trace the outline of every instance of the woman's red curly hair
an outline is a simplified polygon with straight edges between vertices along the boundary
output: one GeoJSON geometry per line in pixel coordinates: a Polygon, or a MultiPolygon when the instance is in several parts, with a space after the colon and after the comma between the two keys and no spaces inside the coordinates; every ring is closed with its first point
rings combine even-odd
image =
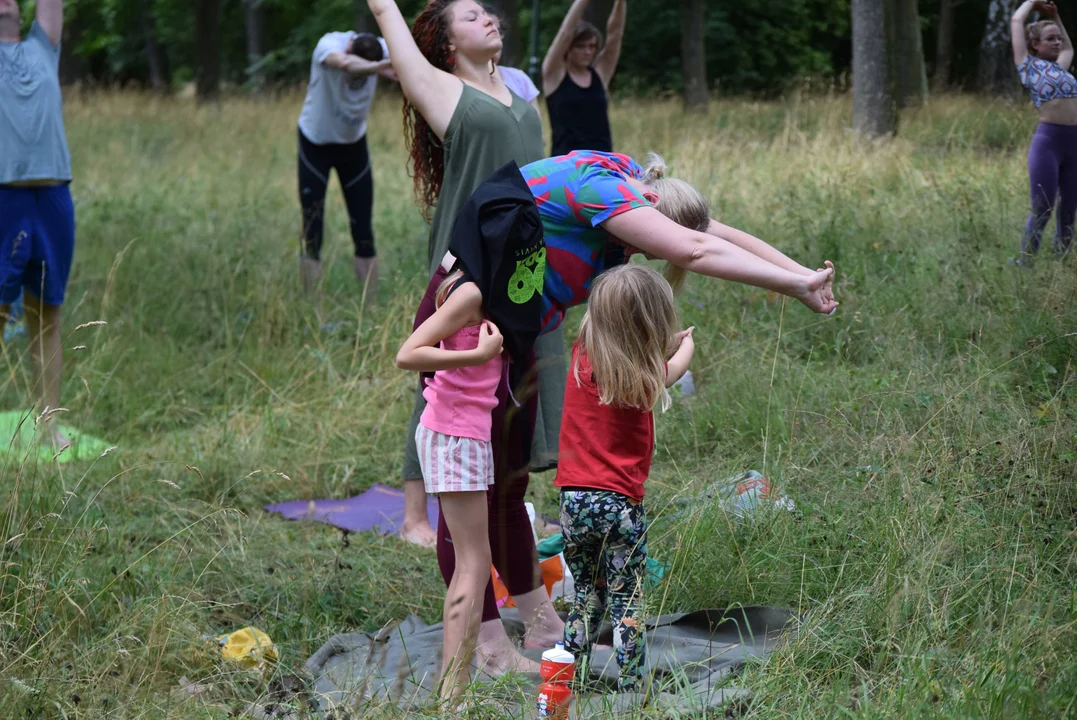
{"type": "MultiPolygon", "coordinates": [[[[409,155],[409,173],[413,179],[415,194],[425,218],[429,220],[431,210],[437,202],[444,178],[444,149],[441,141],[435,134],[418,109],[405,95],[403,106],[405,142],[409,155]]],[[[413,23],[412,35],[419,50],[434,67],[451,73],[455,66],[450,48],[449,27],[451,20],[451,7],[459,0],[431,0],[413,23]]]]}

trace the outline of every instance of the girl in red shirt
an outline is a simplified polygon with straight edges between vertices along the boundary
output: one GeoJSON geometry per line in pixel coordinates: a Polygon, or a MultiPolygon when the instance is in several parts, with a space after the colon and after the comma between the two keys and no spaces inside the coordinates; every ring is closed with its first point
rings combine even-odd
{"type": "Polygon", "coordinates": [[[645,265],[622,265],[600,275],[594,282],[588,307],[573,352],[572,367],[566,389],[560,440],[561,453],[555,485],[561,488],[560,514],[565,560],[575,580],[576,597],[565,624],[564,643],[586,675],[591,649],[608,606],[614,628],[614,650],[619,669],[619,690],[640,692],[645,655],[643,623],[639,617],[645,571],[647,522],[643,502],[645,481],[649,473],[654,444],[653,408],[660,403],[664,411],[671,404],[667,389],[685,373],[694,353],[693,328],[679,332],[672,287],[660,274],[645,265]]]}

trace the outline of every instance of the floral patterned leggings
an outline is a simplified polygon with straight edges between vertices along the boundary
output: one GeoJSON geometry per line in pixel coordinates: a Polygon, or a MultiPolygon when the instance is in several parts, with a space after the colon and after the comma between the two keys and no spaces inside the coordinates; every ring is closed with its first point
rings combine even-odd
{"type": "MultiPolygon", "coordinates": [[[[618,689],[625,691],[641,691],[645,652],[644,623],[640,617],[647,554],[646,539],[647,520],[643,505],[631,502],[628,497],[616,492],[580,489],[566,489],[561,492],[560,513],[565,561],[574,578],[576,596],[565,625],[564,643],[582,668],[589,668],[591,648],[598,634],[603,616],[608,606],[613,626],[614,650],[619,669],[618,689]]],[[[586,677],[586,670],[576,676],[586,677]]]]}

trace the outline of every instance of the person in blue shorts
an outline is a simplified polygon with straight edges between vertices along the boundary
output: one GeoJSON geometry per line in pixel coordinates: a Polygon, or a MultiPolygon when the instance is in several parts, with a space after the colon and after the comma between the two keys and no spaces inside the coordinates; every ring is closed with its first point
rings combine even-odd
{"type": "MultiPolygon", "coordinates": [[[[62,377],[61,310],[72,261],[75,236],[74,208],[69,187],[72,176],[62,112],[62,101],[58,74],[63,17],[63,0],[37,0],[35,19],[25,39],[21,35],[21,17],[17,0],[0,0],[0,335],[8,320],[12,305],[23,292],[35,391],[38,395],[37,413],[59,408],[62,377]]],[[[42,439],[59,448],[70,444],[56,422],[42,424],[42,439]]]]}

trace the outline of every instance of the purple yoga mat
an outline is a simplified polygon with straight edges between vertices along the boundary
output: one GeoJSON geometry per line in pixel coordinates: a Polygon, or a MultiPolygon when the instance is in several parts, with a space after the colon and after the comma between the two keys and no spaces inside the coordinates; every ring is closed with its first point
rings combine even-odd
{"type": "MultiPolygon", "coordinates": [[[[358,496],[342,500],[299,500],[264,506],[267,511],[279,513],[289,520],[311,520],[324,523],[353,532],[371,530],[383,534],[400,534],[404,515],[404,491],[377,484],[358,496]]],[[[438,520],[438,507],[436,498],[427,497],[427,514],[432,527],[436,528],[438,520]]]]}

